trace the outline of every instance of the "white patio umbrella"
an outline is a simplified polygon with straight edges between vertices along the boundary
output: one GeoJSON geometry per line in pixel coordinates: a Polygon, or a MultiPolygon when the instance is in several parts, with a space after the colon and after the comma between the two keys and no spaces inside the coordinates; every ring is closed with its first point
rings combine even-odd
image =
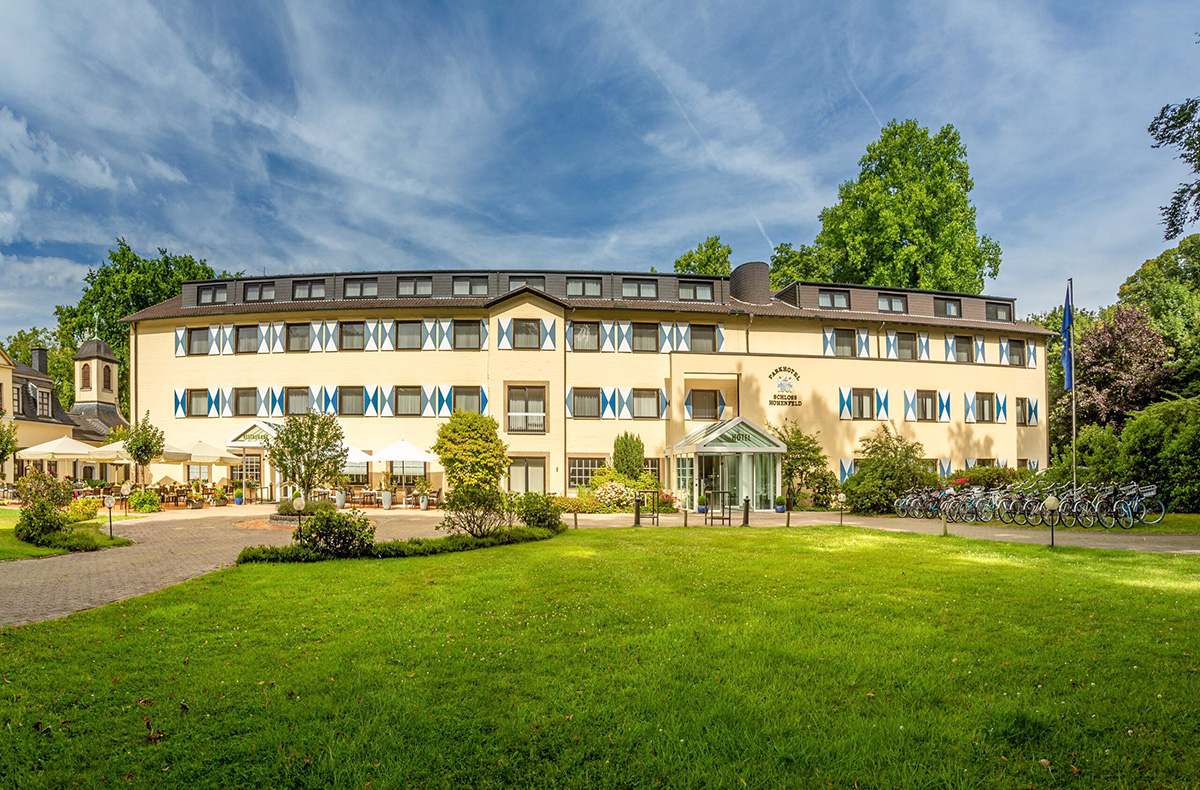
{"type": "Polygon", "coordinates": [[[91,454],[96,448],[68,437],[61,437],[56,439],[18,451],[17,456],[27,460],[89,460],[93,458],[91,454]]]}
{"type": "MultiPolygon", "coordinates": [[[[119,441],[94,449],[90,456],[92,460],[111,462],[132,462],[124,441],[119,441]]],[[[158,459],[164,462],[186,462],[190,457],[189,453],[179,448],[169,444],[164,444],[163,450],[158,459]]]]}
{"type": "Polygon", "coordinates": [[[202,441],[196,441],[182,449],[189,455],[188,462],[200,465],[220,465],[233,466],[241,463],[240,459],[227,453],[221,449],[202,441]]]}
{"type": "Polygon", "coordinates": [[[352,446],[346,445],[347,453],[346,463],[368,463],[374,460],[380,460],[372,454],[366,452],[352,446]]]}
{"type": "Polygon", "coordinates": [[[401,439],[384,448],[372,453],[372,460],[383,461],[433,463],[437,460],[432,454],[420,449],[406,440],[401,439]]]}

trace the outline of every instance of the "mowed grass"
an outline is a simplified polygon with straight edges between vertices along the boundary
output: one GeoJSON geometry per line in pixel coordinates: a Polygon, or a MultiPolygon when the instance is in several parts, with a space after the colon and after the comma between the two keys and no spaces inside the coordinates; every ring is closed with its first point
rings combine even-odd
{"type": "MultiPolygon", "coordinates": [[[[1056,531],[1063,530],[1086,532],[1103,532],[1152,534],[1200,534],[1200,514],[1180,513],[1167,513],[1158,524],[1138,524],[1128,530],[1121,529],[1119,525],[1106,529],[1097,523],[1087,529],[1077,524],[1069,527],[1062,523],[1055,526],[1056,531]]],[[[1012,528],[1036,529],[1048,531],[1050,526],[1044,523],[1036,526],[1026,524],[1008,523],[996,519],[989,522],[972,522],[979,525],[1012,528]]]]}
{"type": "MultiPolygon", "coordinates": [[[[14,533],[14,528],[19,517],[19,510],[7,508],[0,508],[0,561],[57,555],[68,553],[65,549],[40,547],[17,539],[14,533]]],[[[130,545],[131,541],[120,537],[109,538],[107,530],[107,516],[105,511],[104,517],[71,525],[74,530],[90,530],[97,535],[97,540],[102,547],[130,545]]],[[[127,518],[123,516],[114,516],[114,522],[127,518]]]]}
{"type": "Polygon", "coordinates": [[[1200,557],[1037,547],[824,527],[807,529],[627,529],[571,531],[551,541],[420,559],[243,566],[67,619],[0,632],[0,774],[13,786],[341,787],[856,787],[1195,787],[1200,781],[1200,557]]]}

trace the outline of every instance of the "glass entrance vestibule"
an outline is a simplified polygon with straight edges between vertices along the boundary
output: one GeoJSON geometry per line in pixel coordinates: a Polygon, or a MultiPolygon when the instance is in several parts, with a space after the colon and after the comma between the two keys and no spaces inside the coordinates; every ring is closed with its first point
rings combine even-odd
{"type": "Polygon", "coordinates": [[[713,492],[725,492],[733,507],[740,508],[747,497],[753,509],[764,510],[773,508],[775,496],[781,491],[781,457],[786,451],[785,444],[743,416],[708,425],[691,433],[668,450],[675,473],[674,491],[681,499],[681,506],[692,508],[701,494],[708,495],[715,507],[713,492]]]}

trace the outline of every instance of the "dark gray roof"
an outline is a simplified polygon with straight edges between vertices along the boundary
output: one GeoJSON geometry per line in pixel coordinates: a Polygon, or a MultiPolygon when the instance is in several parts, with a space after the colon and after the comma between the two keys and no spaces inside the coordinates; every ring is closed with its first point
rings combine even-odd
{"type": "Polygon", "coordinates": [[[76,403],[68,415],[78,426],[73,433],[73,438],[82,441],[102,441],[106,439],[111,429],[118,427],[128,427],[128,422],[114,404],[94,403],[76,403]]]}
{"type": "Polygon", "coordinates": [[[73,358],[75,360],[99,359],[116,363],[120,362],[109,345],[103,341],[98,339],[90,339],[83,344],[73,358]]]}
{"type": "MultiPolygon", "coordinates": [[[[31,422],[71,425],[75,423],[62,407],[54,387],[54,380],[27,365],[17,364],[13,372],[13,387],[21,390],[21,412],[13,414],[14,419],[31,422]],[[39,388],[51,390],[51,416],[38,416],[37,392],[39,388]]],[[[11,401],[4,406],[11,407],[11,401]]]]}

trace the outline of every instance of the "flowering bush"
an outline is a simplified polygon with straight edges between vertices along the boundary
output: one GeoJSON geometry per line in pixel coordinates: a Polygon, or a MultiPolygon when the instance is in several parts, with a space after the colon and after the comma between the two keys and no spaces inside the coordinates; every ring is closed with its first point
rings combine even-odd
{"type": "Polygon", "coordinates": [[[64,512],[67,522],[70,524],[86,521],[96,518],[100,505],[99,500],[92,498],[79,498],[74,500],[65,508],[64,512]]]}
{"type": "Polygon", "coordinates": [[[610,481],[602,484],[595,488],[593,494],[596,500],[602,504],[611,507],[627,507],[633,505],[634,491],[620,482],[610,481]]]}

